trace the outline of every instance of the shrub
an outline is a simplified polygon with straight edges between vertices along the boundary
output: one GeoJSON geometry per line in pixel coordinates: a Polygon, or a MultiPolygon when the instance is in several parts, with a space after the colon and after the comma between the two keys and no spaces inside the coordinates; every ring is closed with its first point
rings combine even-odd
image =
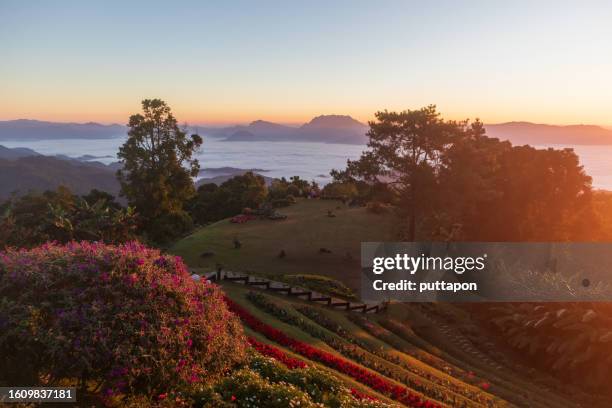
{"type": "Polygon", "coordinates": [[[290,184],[287,188],[287,195],[290,195],[294,197],[301,196],[302,194],[302,193],[299,187],[293,184],[290,184]]]}
{"type": "Polygon", "coordinates": [[[321,193],[323,197],[351,199],[357,196],[358,192],[357,188],[354,183],[349,183],[333,182],[326,185],[323,189],[321,193]]]}
{"type": "Polygon", "coordinates": [[[261,356],[254,356],[251,360],[249,365],[250,369],[256,372],[262,377],[271,382],[292,385],[305,392],[314,403],[323,404],[317,406],[352,408],[378,408],[396,406],[381,402],[376,398],[357,390],[346,388],[340,379],[329,371],[315,366],[293,369],[288,369],[272,359],[261,356]]]}
{"type": "Polygon", "coordinates": [[[307,408],[316,408],[317,406],[307,394],[296,386],[292,384],[270,382],[265,379],[255,371],[246,368],[237,371],[230,377],[223,380],[217,388],[218,391],[226,401],[231,401],[239,406],[250,407],[261,407],[280,408],[293,407],[297,406],[307,408]]]}
{"type": "Polygon", "coordinates": [[[87,384],[100,387],[105,394],[154,395],[182,389],[186,390],[205,379],[214,379],[245,359],[247,347],[240,323],[223,304],[222,292],[214,285],[206,281],[194,282],[180,258],[162,255],[137,243],[113,246],[96,243],[72,243],[65,245],[48,244],[31,250],[9,250],[0,254],[0,381],[24,385],[45,385],[49,386],[69,382],[76,386],[87,384]]]}
{"type": "Polygon", "coordinates": [[[151,241],[162,244],[179,237],[192,229],[194,224],[192,219],[187,212],[180,210],[181,211],[168,212],[161,215],[149,222],[145,229],[146,229],[147,236],[151,241]]]}

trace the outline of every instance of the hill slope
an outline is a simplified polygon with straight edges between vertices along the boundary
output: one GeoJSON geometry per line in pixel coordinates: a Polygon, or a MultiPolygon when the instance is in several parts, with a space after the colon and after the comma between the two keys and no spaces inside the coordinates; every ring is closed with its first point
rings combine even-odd
{"type": "Polygon", "coordinates": [[[95,188],[116,195],[119,191],[119,184],[116,178],[114,169],[99,163],[87,163],[74,160],[70,161],[52,157],[42,156],[31,156],[12,160],[0,159],[0,198],[5,198],[15,191],[22,194],[32,191],[42,191],[54,189],[61,185],[68,187],[73,193],[84,194],[95,188]]]}
{"type": "MultiPolygon", "coordinates": [[[[462,305],[446,304],[408,304],[392,303],[387,311],[377,314],[364,314],[325,307],[319,303],[282,295],[222,280],[224,291],[240,310],[248,336],[279,349],[290,356],[329,370],[348,387],[387,402],[406,402],[400,394],[393,394],[387,387],[405,387],[413,395],[444,407],[547,407],[609,406],[609,402],[585,393],[554,378],[548,373],[532,368],[526,357],[510,348],[499,334],[481,326],[462,305]]],[[[227,219],[205,227],[176,243],[168,252],[182,256],[195,271],[208,271],[220,264],[227,270],[279,276],[295,274],[319,274],[342,281],[358,292],[360,271],[359,254],[361,241],[394,240],[397,220],[392,214],[374,215],[361,208],[347,208],[335,201],[313,200],[299,200],[297,204],[281,210],[289,217],[284,221],[256,220],[241,224],[232,224],[227,219]],[[243,246],[234,250],[232,242],[236,237],[243,246]],[[287,253],[285,258],[277,257],[281,249],[287,253]],[[319,253],[320,248],[327,248],[332,253],[319,253]],[[335,217],[328,217],[328,210],[332,211],[335,217]]]]}
{"type": "Polygon", "coordinates": [[[531,369],[525,363],[524,356],[513,354],[501,341],[486,330],[474,326],[468,313],[453,305],[411,304],[392,304],[387,312],[376,314],[365,314],[333,310],[308,301],[247,288],[242,285],[223,282],[223,289],[237,307],[249,336],[279,349],[291,357],[300,359],[308,364],[328,369],[350,387],[387,402],[400,402],[407,406],[424,406],[410,404],[399,394],[386,391],[385,384],[407,388],[413,395],[444,407],[499,407],[524,406],[543,408],[578,407],[580,402],[590,406],[604,407],[609,401],[597,399],[574,388],[560,383],[547,373],[531,369]]]}
{"type": "Polygon", "coordinates": [[[359,289],[360,260],[360,242],[365,241],[376,241],[395,240],[395,218],[390,214],[377,215],[366,212],[365,208],[348,208],[337,201],[315,200],[299,200],[297,204],[280,210],[281,213],[287,215],[287,219],[278,221],[266,220],[256,220],[243,224],[234,224],[224,220],[203,228],[175,244],[170,251],[183,257],[189,265],[206,270],[214,270],[216,264],[221,264],[231,270],[253,271],[262,274],[282,275],[291,274],[315,274],[338,278],[355,290],[359,289]],[[238,250],[233,248],[234,237],[242,243],[242,248],[238,250]],[[199,255],[205,252],[213,252],[214,256],[203,258],[199,255]],[[282,259],[278,257],[281,250],[285,251],[286,257],[282,259]],[[321,248],[329,249],[332,253],[319,253],[321,248]],[[336,217],[328,217],[328,210],[332,211],[336,217]]]}

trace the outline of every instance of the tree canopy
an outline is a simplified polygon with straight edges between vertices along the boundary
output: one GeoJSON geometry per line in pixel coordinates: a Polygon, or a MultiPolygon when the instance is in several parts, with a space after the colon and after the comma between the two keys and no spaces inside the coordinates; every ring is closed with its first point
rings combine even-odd
{"type": "Polygon", "coordinates": [[[142,220],[142,225],[150,238],[156,241],[165,241],[186,230],[190,225],[190,218],[183,208],[184,203],[194,195],[195,189],[192,177],[198,176],[199,163],[192,155],[202,143],[202,138],[196,134],[188,136],[186,131],[180,128],[168,105],[160,99],[147,99],[142,102],[143,113],[130,116],[128,138],[117,154],[122,164],[122,169],[117,173],[121,186],[121,193],[137,211],[142,220]]]}
{"type": "Polygon", "coordinates": [[[590,206],[591,178],[586,175],[573,149],[538,149],[528,146],[516,146],[487,136],[481,121],[451,121],[441,118],[434,105],[417,110],[407,110],[399,113],[386,111],[376,113],[376,120],[370,123],[368,148],[358,160],[348,162],[345,170],[331,172],[337,182],[367,183],[372,186],[382,185],[393,194],[393,200],[406,224],[406,240],[456,237],[471,240],[561,240],[592,237],[597,225],[590,206]]]}

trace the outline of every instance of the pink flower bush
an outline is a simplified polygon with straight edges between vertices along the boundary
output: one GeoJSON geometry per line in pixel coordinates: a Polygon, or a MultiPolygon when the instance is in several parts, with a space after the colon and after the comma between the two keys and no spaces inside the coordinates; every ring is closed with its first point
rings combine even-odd
{"type": "Polygon", "coordinates": [[[29,250],[10,249],[0,253],[0,368],[0,382],[35,386],[45,377],[50,385],[66,379],[97,384],[103,395],[131,394],[162,395],[174,390],[188,389],[198,383],[215,379],[245,360],[247,345],[239,320],[226,308],[220,288],[206,281],[194,282],[180,258],[166,255],[137,243],[116,246],[85,242],[62,245],[48,244],[29,250]]]}

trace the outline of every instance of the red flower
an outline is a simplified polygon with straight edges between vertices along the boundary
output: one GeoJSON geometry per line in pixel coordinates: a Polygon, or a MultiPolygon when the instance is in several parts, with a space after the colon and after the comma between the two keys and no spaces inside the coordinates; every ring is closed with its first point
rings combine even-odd
{"type": "Polygon", "coordinates": [[[264,355],[272,358],[282,363],[290,369],[301,368],[307,367],[305,363],[301,360],[291,357],[278,348],[271,345],[265,344],[260,342],[253,338],[249,337],[248,340],[252,347],[256,349],[260,353],[264,355]]]}

